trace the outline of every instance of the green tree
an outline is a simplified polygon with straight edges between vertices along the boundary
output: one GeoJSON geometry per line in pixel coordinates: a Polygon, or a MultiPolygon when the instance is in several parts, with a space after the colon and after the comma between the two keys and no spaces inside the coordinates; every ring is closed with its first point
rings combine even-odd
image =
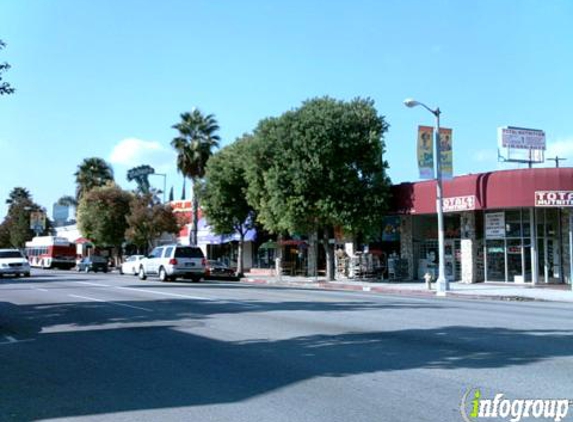
{"type": "Polygon", "coordinates": [[[177,153],[177,163],[178,171],[182,173],[184,177],[188,177],[192,182],[192,216],[191,243],[197,245],[198,217],[198,211],[199,205],[198,201],[197,188],[198,182],[204,177],[206,168],[207,162],[213,153],[213,149],[218,147],[220,139],[217,134],[219,127],[213,114],[205,115],[196,108],[191,113],[185,112],[180,115],[181,121],[173,126],[180,134],[172,140],[171,144],[177,153]]]}
{"type": "Polygon", "coordinates": [[[137,185],[137,192],[144,195],[150,193],[149,173],[154,175],[155,171],[151,166],[147,165],[143,165],[132,168],[128,171],[127,176],[128,182],[135,181],[137,185]]]}
{"type": "Polygon", "coordinates": [[[78,203],[76,199],[72,196],[68,195],[64,195],[58,199],[57,204],[63,206],[73,207],[77,207],[78,203]]]}
{"type": "Polygon", "coordinates": [[[128,226],[126,217],[130,211],[130,205],[133,195],[128,192],[123,190],[111,181],[106,186],[100,187],[95,187],[83,194],[79,203],[77,215],[78,219],[78,226],[82,234],[94,242],[97,247],[115,247],[118,253],[120,253],[126,230],[128,226]]]}
{"type": "Polygon", "coordinates": [[[95,187],[100,187],[104,186],[109,182],[114,182],[114,177],[112,167],[103,159],[98,157],[92,157],[90,158],[86,158],[82,161],[74,175],[76,179],[76,199],[79,203],[83,195],[95,187]]]}
{"type": "Polygon", "coordinates": [[[224,148],[215,154],[209,159],[206,170],[205,183],[201,197],[202,206],[209,224],[217,234],[239,234],[238,257],[238,264],[237,273],[242,276],[243,270],[243,254],[244,238],[247,231],[253,228],[254,218],[254,211],[247,201],[246,197],[248,186],[245,171],[245,164],[248,160],[247,147],[251,138],[246,135],[234,143],[224,148]]]}
{"type": "Polygon", "coordinates": [[[379,231],[380,222],[386,207],[389,180],[386,174],[387,164],[382,158],[384,147],[383,135],[389,129],[384,117],[378,115],[371,99],[357,99],[347,102],[325,97],[306,101],[297,109],[285,113],[277,119],[268,119],[261,122],[254,135],[253,150],[253,163],[247,172],[249,183],[249,201],[259,215],[259,219],[267,230],[277,233],[299,233],[319,231],[327,254],[327,278],[334,279],[334,255],[333,246],[328,240],[333,237],[335,227],[339,227],[349,234],[370,234],[372,230],[379,231]]]}
{"type": "MultiPolygon", "coordinates": [[[[4,95],[13,94],[15,90],[14,89],[8,82],[2,82],[3,77],[2,76],[3,73],[10,69],[11,66],[6,62],[2,63],[0,63],[0,95],[4,95]]],[[[6,45],[1,39],[0,42],[0,50],[2,50],[6,45]]]]}
{"type": "Polygon", "coordinates": [[[6,204],[13,205],[23,201],[31,201],[31,195],[28,189],[21,187],[16,187],[12,189],[12,190],[9,194],[9,196],[7,200],[6,199],[6,204]]]}
{"type": "MultiPolygon", "coordinates": [[[[21,248],[25,246],[25,242],[31,240],[35,233],[30,228],[30,216],[32,212],[41,211],[45,213],[44,209],[34,202],[28,189],[21,187],[15,187],[10,192],[6,202],[9,206],[8,212],[2,224],[2,235],[0,241],[4,247],[14,247],[21,248]]],[[[49,232],[49,225],[47,225],[44,232],[49,232]]]]}
{"type": "Polygon", "coordinates": [[[160,237],[164,233],[168,233],[175,234],[179,232],[180,226],[172,209],[169,205],[165,205],[158,203],[154,200],[153,194],[149,193],[148,194],[135,196],[130,203],[130,212],[127,218],[128,227],[125,233],[126,239],[135,244],[140,252],[145,252],[153,246],[153,241],[160,237]]]}

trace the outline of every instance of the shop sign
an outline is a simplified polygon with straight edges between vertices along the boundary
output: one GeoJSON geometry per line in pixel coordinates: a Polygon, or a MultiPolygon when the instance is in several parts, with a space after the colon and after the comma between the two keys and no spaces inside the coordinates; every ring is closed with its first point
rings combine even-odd
{"type": "Polygon", "coordinates": [[[476,198],[473,194],[468,196],[463,196],[447,198],[443,198],[443,202],[442,207],[444,212],[454,212],[475,210],[476,198]]]}
{"type": "Polygon", "coordinates": [[[496,212],[494,213],[489,213],[485,214],[485,233],[486,239],[505,239],[505,217],[504,212],[496,212]]]}
{"type": "Polygon", "coordinates": [[[535,207],[573,207],[573,191],[535,191],[535,207]]]}

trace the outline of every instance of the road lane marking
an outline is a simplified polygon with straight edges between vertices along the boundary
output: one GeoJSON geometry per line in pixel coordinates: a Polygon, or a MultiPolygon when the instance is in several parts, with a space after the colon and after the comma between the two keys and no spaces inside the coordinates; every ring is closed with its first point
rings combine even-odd
{"type": "Polygon", "coordinates": [[[118,306],[131,308],[133,309],[142,310],[148,312],[153,312],[153,310],[151,309],[129,305],[121,303],[94,298],[90,297],[75,295],[67,295],[70,297],[78,298],[92,301],[101,302],[118,306]]]}
{"type": "Polygon", "coordinates": [[[179,297],[188,299],[208,301],[214,301],[214,299],[212,299],[204,297],[185,295],[180,294],[163,292],[138,288],[122,287],[115,287],[118,289],[128,290],[146,293],[176,297],[179,297]]]}
{"type": "Polygon", "coordinates": [[[37,288],[32,288],[35,290],[44,292],[48,292],[48,291],[47,289],[37,288]]]}
{"type": "Polygon", "coordinates": [[[79,281],[78,284],[82,284],[87,285],[101,287],[111,287],[113,286],[99,283],[97,283],[83,282],[79,281]]]}
{"type": "Polygon", "coordinates": [[[28,342],[36,340],[34,339],[17,340],[15,337],[5,335],[4,338],[8,341],[0,342],[0,345],[6,345],[19,343],[24,342],[28,342]]]}
{"type": "Polygon", "coordinates": [[[215,299],[204,297],[185,295],[180,294],[163,292],[152,290],[145,290],[140,288],[120,287],[115,287],[118,289],[129,290],[147,293],[153,294],[170,296],[196,300],[212,302],[217,303],[225,303],[237,305],[242,306],[249,308],[260,308],[261,306],[257,304],[252,304],[234,300],[219,299],[215,299]]]}

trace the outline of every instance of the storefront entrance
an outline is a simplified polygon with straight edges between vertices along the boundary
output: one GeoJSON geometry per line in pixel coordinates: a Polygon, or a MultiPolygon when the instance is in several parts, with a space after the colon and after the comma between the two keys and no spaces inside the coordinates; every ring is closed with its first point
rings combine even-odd
{"type": "Polygon", "coordinates": [[[485,281],[514,282],[518,283],[531,282],[536,275],[538,283],[556,283],[563,282],[560,268],[562,244],[559,222],[560,209],[520,209],[486,213],[484,222],[485,232],[485,281]],[[532,230],[534,242],[532,246],[532,230]]]}

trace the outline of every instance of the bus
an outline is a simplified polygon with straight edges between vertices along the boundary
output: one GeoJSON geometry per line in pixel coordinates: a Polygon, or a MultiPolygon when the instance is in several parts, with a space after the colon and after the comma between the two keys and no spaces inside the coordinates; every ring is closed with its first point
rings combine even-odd
{"type": "Polygon", "coordinates": [[[72,269],[76,264],[76,245],[65,238],[52,236],[39,236],[26,243],[25,253],[32,267],[47,268],[51,268],[72,269]]]}

